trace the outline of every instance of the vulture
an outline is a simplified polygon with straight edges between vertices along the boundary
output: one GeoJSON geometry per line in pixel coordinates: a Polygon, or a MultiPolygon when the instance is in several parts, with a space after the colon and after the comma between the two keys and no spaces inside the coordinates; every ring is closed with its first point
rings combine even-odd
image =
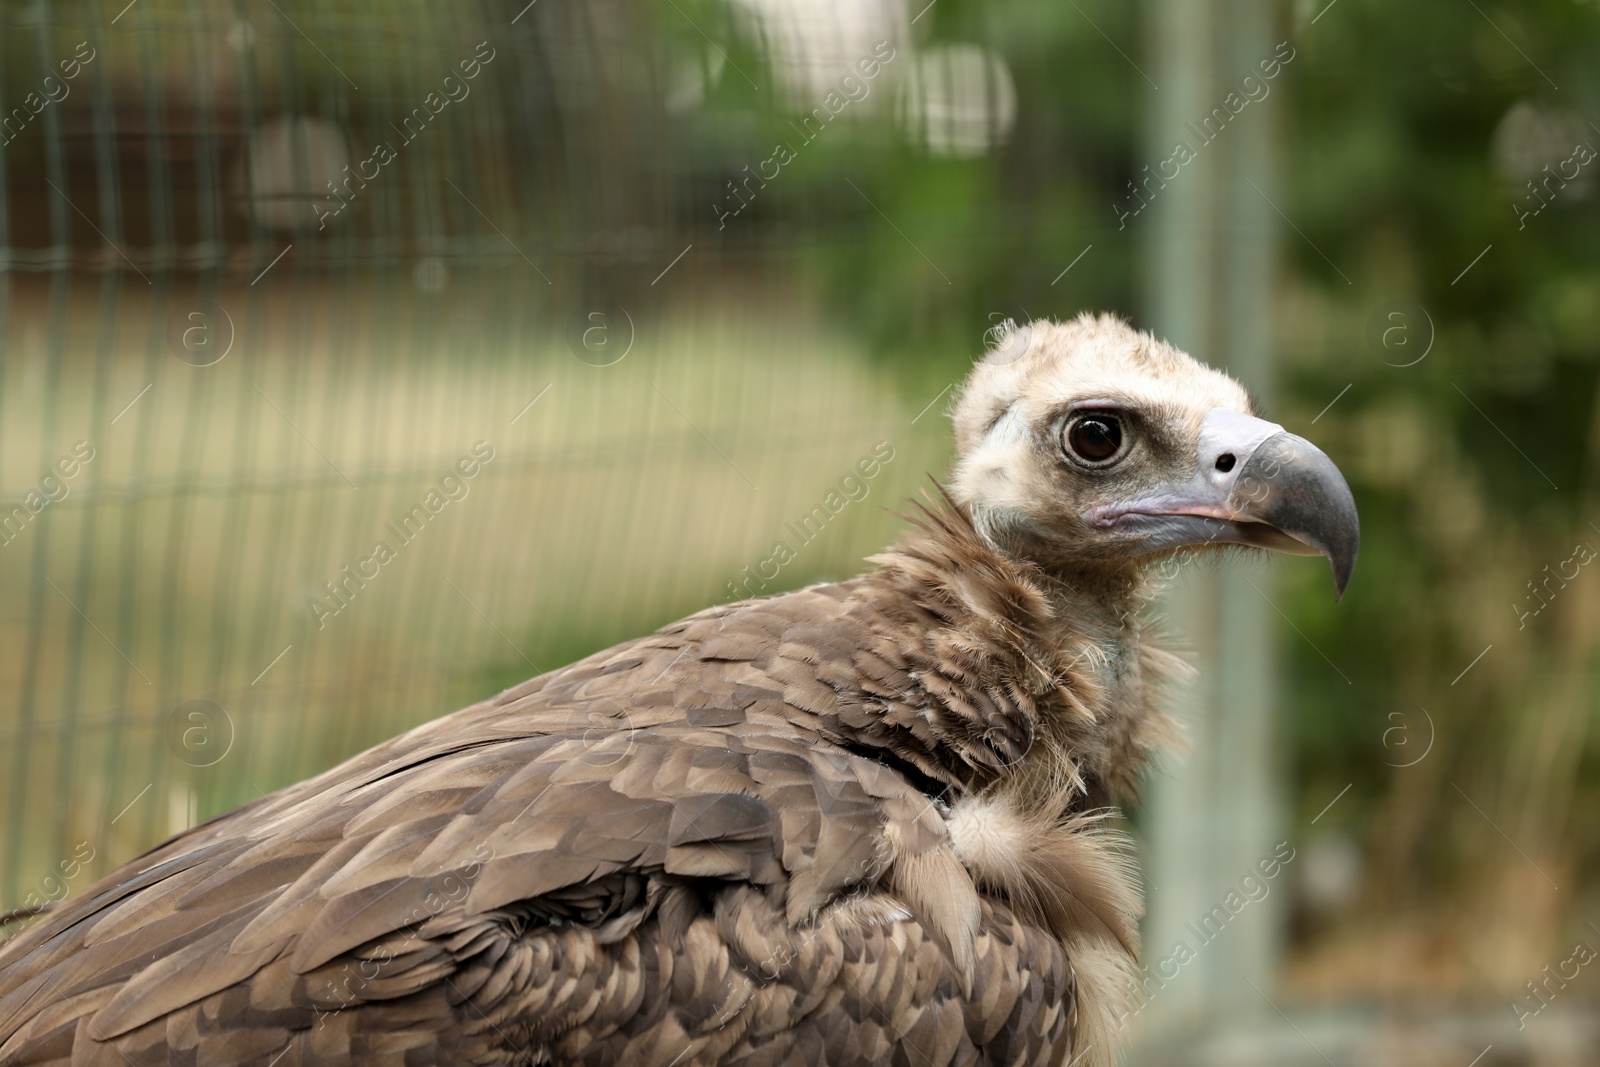
{"type": "Polygon", "coordinates": [[[1259,415],[1235,380],[1109,315],[999,326],[953,402],[954,467],[909,517],[904,535],[856,578],[713,607],[413,729],[332,769],[181,832],[21,928],[0,950],[0,1065],[444,1065],[1111,1065],[1126,1025],[1143,897],[1112,805],[1133,795],[1149,755],[1173,734],[1159,691],[1185,662],[1146,639],[1163,559],[1208,547],[1246,546],[1327,557],[1341,595],[1355,565],[1359,526],[1350,489],[1324,452],[1259,415]]]}

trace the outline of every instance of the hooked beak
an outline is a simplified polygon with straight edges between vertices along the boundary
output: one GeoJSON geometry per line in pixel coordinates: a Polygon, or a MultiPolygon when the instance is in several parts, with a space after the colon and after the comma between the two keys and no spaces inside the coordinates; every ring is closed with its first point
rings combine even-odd
{"type": "Polygon", "coordinates": [[[1245,544],[1294,554],[1326,556],[1330,561],[1337,597],[1341,599],[1355,566],[1359,543],[1359,522],[1351,491],[1335,464],[1314,445],[1274,424],[1239,412],[1213,408],[1201,423],[1196,469],[1191,478],[1135,500],[1094,509],[1085,517],[1097,526],[1142,532],[1149,551],[1214,544],[1245,544]]]}

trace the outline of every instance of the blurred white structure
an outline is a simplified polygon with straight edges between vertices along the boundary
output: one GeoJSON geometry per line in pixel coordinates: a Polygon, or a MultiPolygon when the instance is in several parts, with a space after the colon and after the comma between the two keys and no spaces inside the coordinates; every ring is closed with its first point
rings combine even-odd
{"type": "Polygon", "coordinates": [[[1570,159],[1578,146],[1600,147],[1600,136],[1578,112],[1561,108],[1545,108],[1529,100],[1523,100],[1512,106],[1497,125],[1492,139],[1492,153],[1495,169],[1506,182],[1519,190],[1531,181],[1537,183],[1552,170],[1559,176],[1563,196],[1578,199],[1592,191],[1598,167],[1569,165],[1563,172],[1562,164],[1570,159]]]}
{"type": "Polygon", "coordinates": [[[302,116],[278,116],[263,123],[250,134],[240,166],[240,176],[249,211],[261,225],[276,229],[290,229],[316,223],[322,215],[336,208],[335,198],[329,186],[346,180],[346,168],[351,162],[347,138],[337,126],[322,119],[302,116]]]}
{"type": "MultiPolygon", "coordinates": [[[[860,78],[859,63],[876,56],[875,49],[884,42],[893,47],[896,58],[888,63],[884,72],[897,75],[900,64],[909,60],[911,29],[905,3],[900,0],[728,0],[737,24],[756,42],[770,65],[782,108],[803,112],[815,107],[847,77],[860,78]]],[[[854,109],[858,115],[882,110],[890,96],[875,90],[854,109]]]]}
{"type": "Polygon", "coordinates": [[[962,158],[983,155],[1005,142],[1016,119],[1017,94],[1008,66],[997,52],[972,44],[959,43],[926,47],[908,64],[908,74],[903,84],[899,120],[909,140],[933,155],[962,158]]]}

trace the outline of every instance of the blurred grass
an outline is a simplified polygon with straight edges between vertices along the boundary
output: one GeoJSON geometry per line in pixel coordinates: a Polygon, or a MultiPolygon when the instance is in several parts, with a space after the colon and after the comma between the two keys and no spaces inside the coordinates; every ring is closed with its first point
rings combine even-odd
{"type": "Polygon", "coordinates": [[[89,440],[96,456],[0,555],[0,688],[13,693],[0,747],[28,829],[10,892],[56,863],[56,840],[93,840],[101,870],[182,826],[324,767],[410,725],[722,599],[783,539],[798,551],[769,589],[850,574],[901,525],[893,514],[943,462],[946,431],[936,403],[924,419],[856,346],[792,309],[708,304],[677,308],[612,367],[583,363],[553,331],[523,332],[516,311],[463,274],[449,302],[418,296],[405,276],[334,288],[293,283],[264,296],[226,288],[215,298],[237,321],[235,349],[216,366],[195,368],[148,346],[163,326],[154,303],[126,293],[113,355],[95,355],[93,295],[78,290],[64,319],[55,424],[42,426],[38,403],[49,349],[43,324],[18,315],[0,416],[0,500],[18,500],[71,441],[89,440]],[[168,740],[176,707],[197,698],[219,704],[237,732],[231,753],[214,767],[187,767],[168,740]],[[804,547],[787,531],[883,440],[896,457],[804,547]],[[495,456],[409,545],[385,525],[398,521],[483,441],[495,456]],[[347,563],[353,567],[382,539],[397,554],[334,615],[309,607],[347,563]],[[458,355],[448,364],[407,355],[447,347],[458,355]],[[118,812],[150,782],[153,790],[112,827],[118,812]],[[150,388],[112,425],[110,419],[148,384],[150,388]]]}

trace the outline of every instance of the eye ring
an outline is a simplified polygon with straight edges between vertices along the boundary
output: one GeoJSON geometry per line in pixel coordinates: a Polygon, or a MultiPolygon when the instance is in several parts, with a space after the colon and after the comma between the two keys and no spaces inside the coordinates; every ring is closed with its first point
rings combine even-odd
{"type": "Polygon", "coordinates": [[[1064,426],[1062,432],[1062,447],[1073,460],[1085,466],[1101,468],[1114,464],[1128,452],[1132,435],[1126,432],[1123,419],[1117,413],[1104,411],[1085,411],[1074,415],[1064,426]]]}

